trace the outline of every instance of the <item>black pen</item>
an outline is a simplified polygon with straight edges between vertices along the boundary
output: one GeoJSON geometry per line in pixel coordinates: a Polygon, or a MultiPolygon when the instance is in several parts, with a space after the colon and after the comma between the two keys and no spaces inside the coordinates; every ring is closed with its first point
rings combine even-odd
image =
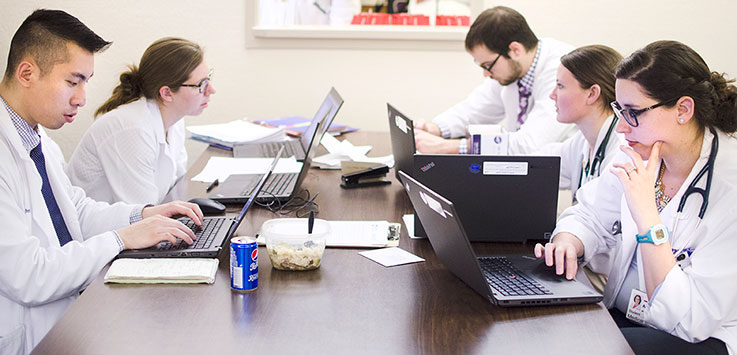
{"type": "Polygon", "coordinates": [[[213,188],[219,185],[219,179],[215,179],[206,189],[206,192],[210,192],[213,188]]]}

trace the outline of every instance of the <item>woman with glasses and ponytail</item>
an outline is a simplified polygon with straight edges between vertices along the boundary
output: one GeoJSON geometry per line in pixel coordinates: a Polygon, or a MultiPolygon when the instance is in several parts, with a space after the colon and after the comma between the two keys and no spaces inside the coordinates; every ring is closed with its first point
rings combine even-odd
{"type": "Polygon", "coordinates": [[[200,115],[207,106],[211,95],[216,92],[211,82],[212,73],[204,59],[203,49],[195,43],[181,38],[163,38],[150,45],[143,54],[139,66],[130,66],[128,70],[120,75],[120,84],[113,90],[113,94],[96,112],[97,118],[84,136],[74,152],[66,169],[72,184],[82,187],[90,197],[98,201],[155,204],[160,203],[169,190],[186,171],[187,155],[184,145],[185,131],[183,117],[200,115]]]}
{"type": "Polygon", "coordinates": [[[549,244],[535,246],[534,252],[558,273],[572,280],[581,264],[600,253],[612,252],[612,266],[604,292],[604,303],[635,353],[704,354],[737,353],[737,263],[733,261],[737,243],[737,141],[733,136],[737,128],[737,88],[721,74],[710,70],[703,59],[690,47],[676,41],[658,41],[638,50],[620,63],[616,72],[616,99],[611,106],[618,118],[616,129],[626,140],[609,171],[580,188],[577,194],[578,203],[562,213],[549,244]],[[642,300],[640,308],[630,305],[636,299],[642,300]]]}

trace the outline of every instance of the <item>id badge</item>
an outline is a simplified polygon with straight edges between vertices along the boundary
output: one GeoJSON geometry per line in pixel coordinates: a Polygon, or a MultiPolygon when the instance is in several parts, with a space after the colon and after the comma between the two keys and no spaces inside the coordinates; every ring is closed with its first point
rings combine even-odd
{"type": "Polygon", "coordinates": [[[648,298],[646,293],[636,289],[633,289],[631,293],[626,314],[626,318],[636,323],[644,325],[645,321],[645,313],[648,307],[648,298]]]}

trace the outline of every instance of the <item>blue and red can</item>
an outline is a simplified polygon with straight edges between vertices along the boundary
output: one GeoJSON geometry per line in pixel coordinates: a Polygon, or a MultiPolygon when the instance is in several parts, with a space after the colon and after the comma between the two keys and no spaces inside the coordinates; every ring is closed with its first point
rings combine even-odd
{"type": "Polygon", "coordinates": [[[232,291],[247,292],[255,290],[258,286],[258,246],[256,240],[250,237],[239,236],[231,239],[230,246],[230,265],[231,285],[232,291]]]}

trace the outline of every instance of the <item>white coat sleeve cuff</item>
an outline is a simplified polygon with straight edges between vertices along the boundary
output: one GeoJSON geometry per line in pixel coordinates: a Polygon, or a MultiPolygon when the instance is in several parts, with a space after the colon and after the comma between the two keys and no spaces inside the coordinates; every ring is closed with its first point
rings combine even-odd
{"type": "Polygon", "coordinates": [[[590,231],[583,225],[575,221],[575,216],[571,216],[568,218],[564,218],[558,221],[555,229],[553,232],[553,238],[551,238],[551,243],[557,234],[563,232],[571,233],[581,241],[584,247],[583,262],[588,262],[592,256],[596,254],[597,246],[599,244],[599,240],[595,236],[591,235],[590,231]]]}

